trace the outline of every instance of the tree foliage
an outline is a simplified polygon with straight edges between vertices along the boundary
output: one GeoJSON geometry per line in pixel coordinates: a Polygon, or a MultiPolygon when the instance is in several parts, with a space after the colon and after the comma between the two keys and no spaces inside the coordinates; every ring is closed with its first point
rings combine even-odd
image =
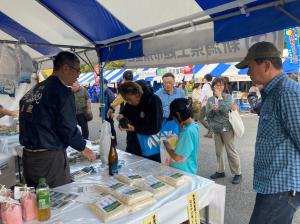
{"type": "MultiPolygon", "coordinates": [[[[105,65],[104,69],[107,70],[117,69],[125,67],[125,61],[121,60],[116,60],[118,61],[107,62],[105,65]]],[[[90,65],[84,64],[86,65],[81,66],[80,70],[82,74],[83,73],[93,72],[94,66],[98,64],[93,64],[92,67],[90,65]]]]}

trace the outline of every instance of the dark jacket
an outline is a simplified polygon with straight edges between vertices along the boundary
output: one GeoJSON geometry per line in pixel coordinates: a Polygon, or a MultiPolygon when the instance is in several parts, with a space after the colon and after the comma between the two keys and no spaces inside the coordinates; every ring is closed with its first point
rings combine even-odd
{"type": "Polygon", "coordinates": [[[135,128],[135,132],[127,132],[127,144],[126,151],[137,155],[141,155],[141,150],[136,134],[137,133],[145,135],[152,135],[158,133],[161,129],[163,118],[162,105],[161,101],[158,96],[155,95],[150,87],[141,83],[137,83],[142,86],[144,92],[141,98],[140,102],[137,106],[133,106],[126,103],[120,114],[123,114],[135,128]]]}
{"type": "Polygon", "coordinates": [[[49,78],[37,85],[27,93],[25,95],[20,101],[20,135],[19,139],[21,144],[26,147],[32,149],[65,150],[69,146],[81,152],[85,148],[86,142],[83,138],[77,127],[76,113],[74,96],[70,88],[65,86],[56,76],[50,76],[49,78]]]}

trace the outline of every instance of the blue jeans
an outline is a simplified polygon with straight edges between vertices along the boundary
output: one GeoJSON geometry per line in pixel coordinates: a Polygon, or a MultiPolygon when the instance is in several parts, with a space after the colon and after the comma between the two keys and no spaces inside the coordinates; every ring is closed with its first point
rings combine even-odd
{"type": "Polygon", "coordinates": [[[282,193],[268,194],[256,194],[256,200],[252,215],[250,220],[250,224],[291,224],[293,219],[294,214],[300,206],[300,192],[296,192],[294,197],[291,192],[280,192],[282,193]]]}

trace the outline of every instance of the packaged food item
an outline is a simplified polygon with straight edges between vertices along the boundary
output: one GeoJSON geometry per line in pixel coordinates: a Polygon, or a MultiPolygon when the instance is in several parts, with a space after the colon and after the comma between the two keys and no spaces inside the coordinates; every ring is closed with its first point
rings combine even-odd
{"type": "Polygon", "coordinates": [[[36,219],[37,217],[37,209],[36,196],[34,193],[27,191],[23,193],[21,199],[20,199],[22,210],[22,216],[24,221],[31,221],[36,219]]]}
{"type": "Polygon", "coordinates": [[[23,223],[22,218],[22,212],[21,205],[16,201],[12,199],[7,199],[7,201],[2,204],[1,209],[2,223],[5,224],[21,224],[23,223]]]}
{"type": "Polygon", "coordinates": [[[110,195],[106,195],[108,196],[105,196],[98,201],[90,205],[90,207],[95,214],[99,216],[104,222],[112,220],[128,214],[129,213],[128,209],[129,208],[122,203],[122,202],[110,195]]]}
{"type": "Polygon", "coordinates": [[[140,181],[135,184],[134,185],[143,189],[149,191],[154,194],[154,198],[159,198],[166,195],[167,194],[174,190],[174,187],[171,186],[163,182],[151,175],[140,181]]]}
{"type": "Polygon", "coordinates": [[[140,201],[129,206],[130,213],[131,212],[135,212],[145,208],[149,207],[155,203],[157,201],[152,197],[150,198],[145,199],[147,200],[140,201]]]}
{"type": "MultiPolygon", "coordinates": [[[[3,196],[5,198],[11,198],[13,195],[10,189],[7,189],[4,185],[0,185],[0,196],[3,196]]],[[[2,206],[4,202],[0,202],[0,212],[1,210],[1,206],[2,206]]],[[[1,219],[1,211],[0,213],[0,221],[1,219]]]]}
{"type": "Polygon", "coordinates": [[[136,173],[132,172],[125,172],[124,171],[120,172],[121,173],[115,175],[114,177],[124,183],[131,185],[140,180],[142,180],[142,176],[136,173]]]}
{"type": "Polygon", "coordinates": [[[131,205],[140,201],[142,201],[152,197],[154,195],[148,191],[143,190],[136,187],[127,185],[114,179],[110,179],[112,180],[98,185],[98,189],[103,192],[112,194],[115,197],[125,203],[129,205],[131,205]]]}
{"type": "Polygon", "coordinates": [[[169,171],[171,172],[167,172],[158,176],[156,176],[156,178],[174,187],[178,187],[188,183],[191,179],[187,176],[181,173],[174,171],[169,171]]]}

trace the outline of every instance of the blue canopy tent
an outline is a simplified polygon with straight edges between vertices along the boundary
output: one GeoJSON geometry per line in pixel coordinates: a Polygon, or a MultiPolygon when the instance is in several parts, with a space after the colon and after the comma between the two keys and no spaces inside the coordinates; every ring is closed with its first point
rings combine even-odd
{"type": "MultiPolygon", "coordinates": [[[[48,67],[52,60],[46,60],[62,50],[71,49],[79,55],[82,61],[86,61],[86,56],[99,60],[99,64],[103,66],[102,62],[120,59],[125,59],[150,56],[160,57],[162,48],[167,51],[187,47],[194,49],[194,42],[187,38],[182,39],[179,34],[183,34],[187,37],[194,38],[203,44],[212,44],[216,42],[229,41],[283,29],[288,27],[299,26],[300,1],[294,0],[245,0],[241,1],[231,0],[221,0],[217,1],[205,0],[189,0],[181,1],[167,0],[163,1],[157,0],[148,1],[130,0],[119,1],[115,0],[108,1],[98,0],[42,0],[38,1],[32,0],[13,2],[9,0],[0,0],[0,38],[2,43],[27,45],[24,49],[43,67],[48,67]],[[237,27],[247,27],[247,29],[237,29],[237,27]]],[[[229,53],[233,53],[234,47],[226,48],[227,58],[229,53]]],[[[100,75],[103,83],[103,68],[100,75]]],[[[247,42],[246,45],[250,46],[254,42],[247,42]]],[[[200,49],[193,54],[201,54],[200,49]]],[[[219,56],[214,60],[222,60],[219,56]]],[[[164,56],[173,58],[170,54],[164,56]]]]}

